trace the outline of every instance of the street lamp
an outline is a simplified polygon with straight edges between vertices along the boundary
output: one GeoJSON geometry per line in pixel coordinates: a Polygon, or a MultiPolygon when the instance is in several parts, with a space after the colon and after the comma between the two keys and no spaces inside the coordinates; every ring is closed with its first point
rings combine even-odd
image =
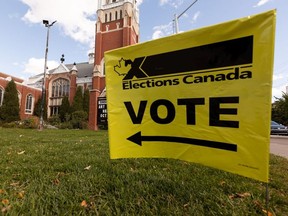
{"type": "Polygon", "coordinates": [[[175,23],[175,33],[177,34],[179,31],[178,20],[185,12],[186,14],[186,10],[187,11],[199,0],[196,0],[188,6],[181,14],[177,16],[177,14],[174,14],[174,20],[173,20],[175,23]]]}
{"type": "Polygon", "coordinates": [[[49,36],[49,31],[50,27],[52,27],[55,22],[56,24],[56,21],[55,21],[50,24],[48,20],[43,20],[43,24],[47,27],[47,36],[46,43],[45,56],[44,71],[44,75],[42,85],[42,99],[41,104],[40,121],[39,130],[43,130],[44,126],[44,122],[43,118],[44,112],[44,102],[46,99],[46,88],[45,83],[46,79],[47,63],[48,48],[49,36]]]}

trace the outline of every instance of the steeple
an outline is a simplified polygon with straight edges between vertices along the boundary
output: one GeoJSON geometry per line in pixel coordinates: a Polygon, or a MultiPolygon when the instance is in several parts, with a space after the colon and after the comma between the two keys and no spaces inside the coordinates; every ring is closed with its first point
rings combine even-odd
{"type": "Polygon", "coordinates": [[[139,11],[137,7],[136,0],[98,0],[98,6],[97,15],[98,17],[96,25],[95,53],[94,65],[97,65],[100,70],[102,75],[105,75],[103,68],[104,62],[103,60],[104,56],[104,52],[110,50],[134,44],[138,43],[139,39],[139,11]]]}
{"type": "MultiPolygon", "coordinates": [[[[122,6],[126,3],[130,3],[135,12],[134,16],[136,17],[138,24],[139,22],[139,11],[137,7],[137,1],[135,0],[98,0],[98,10],[107,10],[112,9],[116,7],[120,7],[122,6]]],[[[110,16],[108,17],[107,15],[107,21],[110,16]]],[[[113,18],[113,14],[111,14],[112,16],[113,18]]]]}

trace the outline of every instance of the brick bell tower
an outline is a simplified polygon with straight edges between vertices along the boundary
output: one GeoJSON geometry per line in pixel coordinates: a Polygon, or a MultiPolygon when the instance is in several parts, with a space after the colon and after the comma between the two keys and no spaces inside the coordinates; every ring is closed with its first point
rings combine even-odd
{"type": "Polygon", "coordinates": [[[105,71],[104,52],[110,50],[126,46],[132,45],[138,43],[139,39],[139,11],[137,7],[136,0],[98,0],[98,4],[96,28],[95,47],[95,54],[93,75],[92,82],[92,89],[90,93],[89,126],[90,129],[94,130],[98,130],[97,117],[97,103],[99,95],[103,96],[103,91],[105,88],[105,71]]]}

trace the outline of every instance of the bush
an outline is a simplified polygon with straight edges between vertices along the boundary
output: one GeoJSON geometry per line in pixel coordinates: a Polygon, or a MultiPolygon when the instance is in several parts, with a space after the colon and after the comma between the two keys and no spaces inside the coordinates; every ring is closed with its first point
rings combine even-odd
{"type": "Polygon", "coordinates": [[[58,115],[55,115],[51,116],[48,120],[49,124],[53,125],[54,126],[58,125],[62,122],[61,121],[58,115]]]}
{"type": "Polygon", "coordinates": [[[88,129],[88,122],[87,121],[83,121],[81,124],[81,129],[88,129]]]}
{"type": "Polygon", "coordinates": [[[74,129],[78,128],[79,129],[83,129],[87,128],[87,126],[88,114],[84,111],[76,111],[72,113],[71,122],[73,126],[74,129]]]}
{"type": "Polygon", "coordinates": [[[23,128],[27,129],[25,128],[29,129],[28,128],[32,129],[36,129],[38,125],[37,122],[38,121],[34,118],[27,118],[20,122],[19,127],[19,128],[23,128]]]}
{"type": "Polygon", "coordinates": [[[2,126],[4,128],[14,128],[31,129],[35,129],[37,128],[39,123],[38,118],[32,117],[25,119],[21,121],[15,121],[7,123],[3,123],[2,126]]]}
{"type": "Polygon", "coordinates": [[[58,126],[59,129],[73,129],[73,126],[71,122],[62,122],[64,123],[60,123],[58,126]]]}
{"type": "Polygon", "coordinates": [[[15,128],[19,127],[19,123],[17,122],[12,122],[8,123],[3,123],[2,126],[4,128],[15,128]]]}

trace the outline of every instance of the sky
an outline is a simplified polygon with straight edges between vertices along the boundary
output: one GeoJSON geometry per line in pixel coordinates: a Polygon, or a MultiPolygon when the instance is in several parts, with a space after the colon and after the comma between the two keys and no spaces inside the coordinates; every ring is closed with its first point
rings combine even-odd
{"type": "MultiPolygon", "coordinates": [[[[98,0],[0,0],[0,24],[1,28],[0,37],[0,72],[21,78],[26,79],[36,74],[43,73],[46,42],[47,28],[43,25],[42,20],[57,21],[50,29],[49,40],[48,60],[47,65],[49,70],[59,66],[61,55],[65,54],[65,63],[84,62],[88,61],[88,54],[94,50],[96,14],[98,0]]],[[[273,84],[272,93],[273,97],[282,97],[282,92],[286,92],[286,86],[288,86],[288,0],[199,0],[179,18],[179,31],[183,32],[217,24],[267,11],[273,9],[277,9],[273,84]]],[[[174,34],[173,25],[174,14],[179,15],[187,9],[195,0],[137,0],[140,13],[140,42],[144,42],[167,36],[174,34]]]]}

